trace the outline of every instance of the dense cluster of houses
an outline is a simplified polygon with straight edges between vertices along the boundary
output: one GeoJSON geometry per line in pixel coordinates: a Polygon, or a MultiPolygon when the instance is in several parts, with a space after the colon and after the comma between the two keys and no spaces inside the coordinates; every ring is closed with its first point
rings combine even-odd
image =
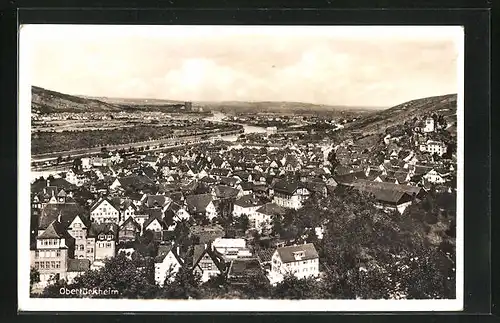
{"type": "MultiPolygon", "coordinates": [[[[229,235],[219,224],[221,219],[237,220],[245,215],[248,219],[248,229],[264,235],[269,233],[275,216],[284,215],[288,209],[300,209],[311,196],[327,197],[339,185],[349,186],[374,195],[377,206],[385,210],[403,212],[408,205],[423,198],[431,185],[450,190],[453,185],[447,185],[456,170],[437,163],[420,163],[422,154],[435,152],[434,143],[427,142],[426,149],[403,156],[389,153],[392,142],[387,140],[387,157],[382,163],[360,162],[358,157],[352,157],[355,144],[346,142],[335,148],[338,159],[351,161],[340,164],[332,175],[328,156],[333,147],[326,145],[299,145],[292,143],[279,148],[251,147],[239,144],[219,142],[162,153],[140,152],[111,152],[89,158],[84,158],[70,170],[48,179],[39,179],[32,184],[32,228],[31,265],[39,270],[42,285],[56,274],[71,281],[77,275],[90,269],[101,268],[103,259],[115,256],[118,252],[137,253],[135,249],[129,250],[123,247],[149,231],[159,246],[155,261],[155,280],[160,286],[185,263],[205,281],[222,273],[237,283],[244,283],[245,277],[260,270],[264,271],[273,283],[279,282],[287,271],[299,277],[319,276],[320,267],[318,254],[313,244],[290,245],[277,243],[269,250],[255,250],[247,233],[229,235]],[[175,244],[179,225],[189,227],[190,235],[199,238],[187,253],[185,246],[175,244]]],[[[320,228],[316,228],[318,238],[322,238],[320,228]]],[[[425,122],[425,131],[433,128],[425,122]]]]}

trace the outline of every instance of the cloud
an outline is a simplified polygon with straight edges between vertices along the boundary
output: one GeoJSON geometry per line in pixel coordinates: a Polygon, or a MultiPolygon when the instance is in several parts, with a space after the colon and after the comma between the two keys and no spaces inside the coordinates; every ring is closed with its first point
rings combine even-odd
{"type": "Polygon", "coordinates": [[[279,33],[274,29],[261,29],[227,32],[221,29],[216,32],[201,29],[193,29],[185,35],[166,27],[155,33],[146,33],[133,29],[128,33],[105,28],[72,26],[37,32],[32,38],[33,84],[66,93],[101,96],[204,101],[240,100],[249,101],[292,101],[339,105],[368,106],[389,106],[420,97],[457,92],[457,59],[456,38],[444,34],[437,38],[427,31],[426,37],[411,37],[402,33],[391,38],[384,34],[375,37],[367,31],[365,37],[359,32],[351,37],[335,29],[330,33],[309,29],[296,29],[289,33],[279,33]]]}

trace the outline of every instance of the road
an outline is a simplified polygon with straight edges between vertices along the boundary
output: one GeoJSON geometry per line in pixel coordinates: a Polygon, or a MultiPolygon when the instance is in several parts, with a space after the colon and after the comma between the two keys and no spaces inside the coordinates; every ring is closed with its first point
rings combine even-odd
{"type": "Polygon", "coordinates": [[[210,138],[235,134],[240,133],[240,130],[233,130],[231,131],[226,131],[200,135],[196,135],[177,138],[172,138],[148,141],[115,145],[78,149],[70,150],[58,152],[54,152],[35,155],[32,155],[31,162],[43,162],[57,159],[59,156],[66,157],[68,156],[75,157],[98,154],[105,148],[108,150],[114,150],[127,149],[131,147],[135,148],[149,146],[167,145],[163,148],[176,147],[175,143],[182,144],[201,141],[203,137],[208,136],[210,138]]]}

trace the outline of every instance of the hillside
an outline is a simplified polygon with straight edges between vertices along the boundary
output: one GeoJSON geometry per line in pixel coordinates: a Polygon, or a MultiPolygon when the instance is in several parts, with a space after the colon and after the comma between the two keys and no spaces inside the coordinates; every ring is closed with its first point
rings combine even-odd
{"type": "Polygon", "coordinates": [[[122,107],[95,99],[84,98],[65,94],[33,86],[32,89],[32,110],[38,110],[43,113],[60,112],[92,112],[115,111],[123,110],[122,107]]]}
{"type": "Polygon", "coordinates": [[[382,111],[378,111],[374,113],[366,114],[346,126],[346,130],[358,131],[367,134],[375,134],[384,132],[386,128],[403,124],[407,121],[411,120],[416,117],[419,118],[433,115],[431,114],[436,113],[444,116],[446,120],[450,123],[456,122],[457,94],[446,94],[448,95],[437,96],[413,100],[382,111]]]}
{"type": "Polygon", "coordinates": [[[257,112],[261,113],[272,112],[292,113],[299,112],[338,112],[341,114],[344,112],[359,112],[372,111],[374,109],[367,107],[333,106],[299,102],[289,102],[267,101],[252,102],[248,101],[223,101],[221,102],[194,102],[193,105],[203,107],[207,109],[229,113],[233,112],[240,113],[246,113],[257,112]]]}

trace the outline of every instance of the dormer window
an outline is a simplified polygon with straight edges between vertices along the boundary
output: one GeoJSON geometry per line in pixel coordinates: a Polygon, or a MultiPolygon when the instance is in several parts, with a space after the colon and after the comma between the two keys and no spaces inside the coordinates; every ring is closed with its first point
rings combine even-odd
{"type": "Polygon", "coordinates": [[[293,255],[295,260],[300,260],[305,256],[305,252],[303,251],[296,251],[298,252],[294,252],[293,255]]]}

